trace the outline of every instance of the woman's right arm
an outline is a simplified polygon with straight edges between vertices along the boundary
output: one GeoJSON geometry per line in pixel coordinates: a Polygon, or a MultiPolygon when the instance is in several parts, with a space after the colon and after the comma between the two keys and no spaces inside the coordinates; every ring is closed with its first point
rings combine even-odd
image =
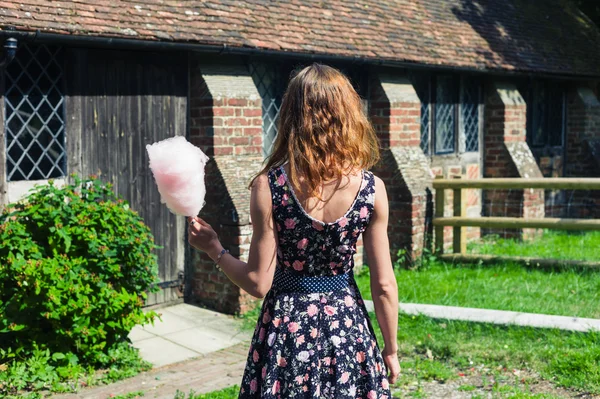
{"type": "Polygon", "coordinates": [[[390,383],[394,383],[400,371],[397,354],[398,304],[398,288],[393,269],[390,255],[388,233],[387,233],[389,214],[389,208],[387,195],[384,182],[375,176],[375,200],[374,209],[369,226],[363,234],[363,241],[369,265],[371,283],[371,291],[377,319],[381,329],[385,346],[382,352],[389,374],[390,383]]]}
{"type": "MultiPolygon", "coordinates": [[[[222,270],[232,282],[250,294],[258,298],[263,298],[271,287],[276,266],[277,250],[277,235],[272,214],[272,198],[267,175],[263,174],[257,177],[252,186],[250,208],[253,232],[249,251],[248,262],[244,262],[229,254],[223,256],[219,263],[222,270]]],[[[198,223],[190,223],[188,241],[195,248],[206,252],[215,261],[223,248],[216,233],[208,223],[198,217],[192,218],[187,219],[198,223]]]]}

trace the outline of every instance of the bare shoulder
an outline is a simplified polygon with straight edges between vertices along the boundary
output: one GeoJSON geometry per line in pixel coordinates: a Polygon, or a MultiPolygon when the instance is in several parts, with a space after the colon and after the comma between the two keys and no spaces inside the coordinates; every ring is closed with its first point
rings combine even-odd
{"type": "Polygon", "coordinates": [[[267,173],[263,173],[259,175],[253,180],[253,181],[251,186],[252,190],[257,192],[268,191],[270,194],[269,179],[268,175],[267,173]]]}
{"type": "Polygon", "coordinates": [[[264,173],[257,176],[252,183],[251,188],[250,213],[251,220],[256,233],[259,232],[264,228],[272,224],[272,197],[267,173],[264,173]]]}
{"type": "MultiPolygon", "coordinates": [[[[375,189],[376,194],[385,193],[386,193],[386,188],[385,184],[382,179],[374,174],[373,175],[374,179],[375,189]]],[[[377,199],[377,194],[376,197],[377,199]]]]}
{"type": "Polygon", "coordinates": [[[374,210],[374,220],[381,220],[385,224],[387,224],[387,219],[389,211],[388,197],[385,184],[382,179],[375,175],[374,176],[375,191],[374,210]]]}
{"type": "Polygon", "coordinates": [[[385,188],[385,184],[382,179],[373,173],[374,180],[376,188],[385,188]]]}
{"type": "Polygon", "coordinates": [[[256,212],[265,213],[270,212],[272,203],[272,197],[269,182],[269,178],[266,172],[257,176],[253,181],[251,187],[251,202],[250,207],[251,213],[256,212]]]}

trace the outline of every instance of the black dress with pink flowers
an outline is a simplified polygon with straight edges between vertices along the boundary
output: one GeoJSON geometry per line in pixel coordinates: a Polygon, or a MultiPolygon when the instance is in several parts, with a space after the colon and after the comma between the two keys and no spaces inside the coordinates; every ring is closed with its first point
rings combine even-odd
{"type": "Polygon", "coordinates": [[[373,211],[375,190],[374,177],[369,171],[363,172],[361,187],[350,209],[334,223],[324,223],[309,216],[299,203],[282,167],[270,170],[268,177],[273,199],[273,213],[278,236],[277,267],[286,273],[293,273],[303,276],[334,276],[349,273],[350,283],[346,288],[329,292],[279,292],[275,283],[267,295],[254,333],[238,398],[286,398],[386,399],[391,398],[385,367],[363,302],[352,276],[353,258],[359,236],[367,228],[373,211]]]}

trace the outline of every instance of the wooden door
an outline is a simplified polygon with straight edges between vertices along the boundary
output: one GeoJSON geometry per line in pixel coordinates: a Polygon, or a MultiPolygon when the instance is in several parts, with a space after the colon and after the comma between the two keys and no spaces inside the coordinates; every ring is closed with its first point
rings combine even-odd
{"type": "Polygon", "coordinates": [[[103,181],[113,183],[115,192],[129,202],[131,207],[141,215],[152,231],[156,244],[164,248],[157,250],[162,291],[148,296],[147,305],[167,303],[181,298],[178,281],[184,274],[185,253],[185,219],[170,213],[164,204],[160,204],[160,197],[150,170],[145,145],[176,135],[185,136],[187,124],[187,89],[188,81],[187,56],[174,53],[157,53],[88,49],[70,49],[67,56],[67,113],[68,172],[86,176],[97,173],[103,181]]]}

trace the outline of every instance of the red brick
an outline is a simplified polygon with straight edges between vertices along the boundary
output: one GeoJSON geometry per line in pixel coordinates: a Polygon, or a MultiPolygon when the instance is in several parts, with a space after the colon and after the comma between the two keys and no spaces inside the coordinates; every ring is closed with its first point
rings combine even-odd
{"type": "Polygon", "coordinates": [[[234,109],[232,108],[216,107],[214,108],[213,109],[213,115],[216,116],[234,116],[234,109]]]}
{"type": "Polygon", "coordinates": [[[248,105],[248,100],[246,99],[241,99],[236,98],[232,99],[228,99],[227,104],[230,106],[239,106],[244,107],[248,105]]]}
{"type": "Polygon", "coordinates": [[[248,137],[229,137],[227,141],[228,143],[229,144],[238,146],[243,145],[249,145],[250,143],[250,138],[248,137]]]}
{"type": "Polygon", "coordinates": [[[214,150],[214,155],[233,155],[233,147],[231,146],[227,146],[225,147],[215,147],[214,150]]]}
{"type": "Polygon", "coordinates": [[[251,136],[260,137],[262,141],[263,128],[253,127],[245,127],[243,130],[244,135],[251,136]]]}
{"type": "Polygon", "coordinates": [[[262,117],[262,110],[258,108],[245,108],[243,111],[243,115],[246,117],[262,117]]]}

